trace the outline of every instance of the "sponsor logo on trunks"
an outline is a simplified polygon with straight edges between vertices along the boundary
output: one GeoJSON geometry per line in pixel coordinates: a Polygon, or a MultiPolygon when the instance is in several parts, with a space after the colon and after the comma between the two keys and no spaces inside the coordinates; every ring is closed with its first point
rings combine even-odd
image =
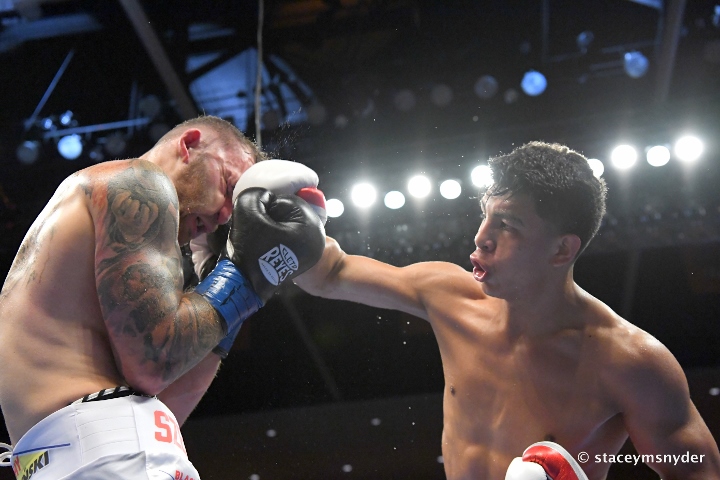
{"type": "Polygon", "coordinates": [[[294,252],[283,244],[279,244],[261,256],[258,261],[262,272],[266,279],[272,284],[277,286],[293,273],[299,269],[299,262],[294,252]]]}
{"type": "Polygon", "coordinates": [[[186,450],[179,426],[173,417],[160,410],[154,411],[155,426],[157,429],[155,432],[155,439],[160,442],[167,443],[177,446],[187,458],[187,454],[186,450]]]}
{"type": "Polygon", "coordinates": [[[174,480],[195,480],[194,478],[178,470],[176,470],[174,480]]]}
{"type": "Polygon", "coordinates": [[[34,452],[21,455],[15,456],[13,462],[13,470],[17,479],[20,480],[28,480],[39,470],[48,466],[50,462],[49,450],[43,450],[45,451],[34,452]]]}

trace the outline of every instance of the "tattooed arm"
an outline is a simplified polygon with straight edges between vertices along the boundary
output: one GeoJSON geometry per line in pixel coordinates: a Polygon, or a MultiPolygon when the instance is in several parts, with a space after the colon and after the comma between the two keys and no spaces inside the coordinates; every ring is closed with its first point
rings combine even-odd
{"type": "Polygon", "coordinates": [[[224,335],[224,327],[216,311],[201,297],[195,293],[182,294],[183,281],[181,251],[177,240],[179,216],[177,195],[169,178],[154,164],[139,159],[119,165],[101,180],[89,180],[86,189],[94,219],[96,244],[95,257],[97,293],[118,368],[130,386],[149,394],[157,394],[202,360],[224,335]]]}

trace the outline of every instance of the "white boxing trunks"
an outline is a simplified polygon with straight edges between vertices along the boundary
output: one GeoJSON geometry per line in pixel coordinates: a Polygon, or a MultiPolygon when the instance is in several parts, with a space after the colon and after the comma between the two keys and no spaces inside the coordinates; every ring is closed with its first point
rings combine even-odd
{"type": "Polygon", "coordinates": [[[79,401],[59,410],[40,421],[27,432],[13,448],[12,467],[18,480],[87,480],[92,479],[199,480],[199,475],[188,459],[178,424],[172,412],[157,398],[131,395],[122,397],[84,403],[79,401]]]}

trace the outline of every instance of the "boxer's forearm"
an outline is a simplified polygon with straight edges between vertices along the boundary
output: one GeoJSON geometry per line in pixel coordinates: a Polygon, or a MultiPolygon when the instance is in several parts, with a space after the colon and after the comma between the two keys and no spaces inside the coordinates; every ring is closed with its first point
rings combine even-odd
{"type": "Polygon", "coordinates": [[[220,357],[212,353],[210,353],[193,368],[175,381],[159,394],[158,398],[169,407],[176,417],[179,424],[183,424],[200,401],[206,392],[216,375],[220,364],[220,357]]]}
{"type": "Polygon", "coordinates": [[[293,279],[293,282],[305,291],[313,295],[329,298],[333,298],[331,293],[338,288],[338,271],[341,267],[343,258],[345,254],[334,239],[326,237],[326,245],[322,257],[313,267],[301,275],[293,279]]]}

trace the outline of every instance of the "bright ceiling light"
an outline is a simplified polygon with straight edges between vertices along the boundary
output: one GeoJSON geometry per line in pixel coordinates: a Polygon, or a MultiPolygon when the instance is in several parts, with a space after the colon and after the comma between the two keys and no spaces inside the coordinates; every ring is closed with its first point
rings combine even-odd
{"type": "Polygon", "coordinates": [[[82,154],[83,146],[80,136],[76,134],[73,134],[62,137],[58,142],[57,148],[62,157],[68,160],[75,160],[82,154]]]}
{"type": "Polygon", "coordinates": [[[66,127],[70,125],[72,121],[73,117],[73,112],[69,110],[68,110],[61,115],[59,119],[61,125],[66,126],[66,127]]]}
{"type": "Polygon", "coordinates": [[[477,187],[481,188],[490,186],[493,183],[492,172],[488,165],[479,165],[472,170],[471,175],[471,180],[473,184],[477,187]]]}
{"type": "Polygon", "coordinates": [[[445,181],[441,183],[440,188],[440,193],[444,198],[449,199],[456,199],[461,193],[462,189],[460,184],[458,181],[450,179],[445,181]]]}
{"type": "Polygon", "coordinates": [[[537,96],[543,93],[547,86],[547,79],[542,73],[532,70],[525,73],[521,83],[522,90],[529,96],[537,96]]]}
{"type": "Polygon", "coordinates": [[[352,201],[357,207],[364,208],[370,207],[375,202],[377,195],[375,188],[370,183],[359,183],[354,186],[351,191],[351,197],[352,201]]]}
{"type": "Polygon", "coordinates": [[[384,203],[387,208],[394,209],[398,209],[405,205],[405,196],[401,192],[397,191],[390,191],[385,195],[384,199],[384,203]]]}
{"type": "Polygon", "coordinates": [[[632,78],[639,78],[645,75],[649,67],[649,61],[640,51],[632,51],[624,54],[623,61],[623,66],[626,74],[632,78]]]}
{"type": "Polygon", "coordinates": [[[588,158],[588,163],[593,172],[593,174],[596,178],[600,178],[604,172],[604,164],[598,159],[594,158],[590,158],[589,160],[588,158]]]}
{"type": "Polygon", "coordinates": [[[661,145],[657,145],[652,147],[647,151],[646,156],[647,161],[651,166],[658,167],[666,165],[670,159],[670,153],[669,149],[665,146],[661,145]]]}
{"type": "Polygon", "coordinates": [[[611,161],[616,168],[623,170],[631,168],[635,163],[637,159],[637,152],[631,145],[619,145],[611,152],[611,161]]]}
{"type": "Polygon", "coordinates": [[[430,181],[426,176],[422,175],[418,175],[411,178],[408,183],[408,190],[411,195],[417,198],[423,198],[429,195],[431,189],[431,185],[430,181]]]}
{"type": "Polygon", "coordinates": [[[344,204],[338,199],[333,198],[326,201],[326,210],[328,217],[335,218],[340,217],[344,212],[344,204]]]}
{"type": "Polygon", "coordinates": [[[703,152],[704,148],[703,143],[697,137],[691,136],[684,136],[677,141],[675,145],[674,151],[679,160],[687,162],[697,160],[703,152]]]}

